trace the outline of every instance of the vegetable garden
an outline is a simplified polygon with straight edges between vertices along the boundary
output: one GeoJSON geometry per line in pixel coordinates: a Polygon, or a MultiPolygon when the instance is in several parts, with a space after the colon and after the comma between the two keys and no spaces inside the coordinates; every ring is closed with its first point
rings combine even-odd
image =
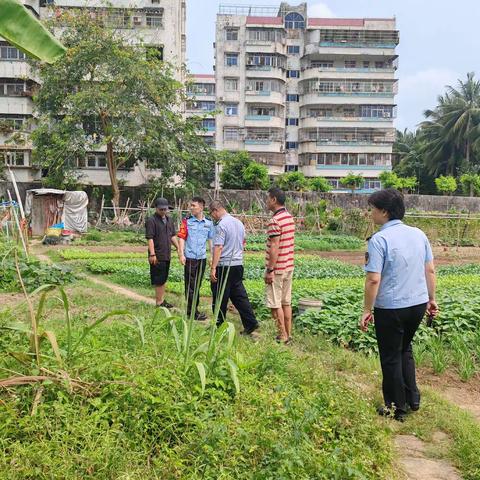
{"type": "MultiPolygon", "coordinates": [[[[365,335],[356,328],[362,300],[363,268],[323,256],[322,251],[350,250],[362,258],[363,241],[343,235],[299,235],[293,295],[296,335],[293,347],[278,346],[273,340],[274,330],[263,300],[263,235],[249,235],[244,282],[262,326],[262,336],[257,344],[235,335],[236,315],[229,313],[231,322],[216,330],[212,324],[200,325],[182,314],[182,268],[174,256],[168,288],[170,299],[179,307],[171,313],[121,296],[91,282],[91,276],[151,297],[146,256],[138,235],[124,235],[121,245],[111,240],[112,235],[94,232],[74,247],[49,250],[54,265],[20,258],[18,264],[29,297],[0,311],[0,368],[4,380],[0,381],[0,470],[7,479],[79,478],[252,479],[401,479],[392,442],[396,426],[377,418],[373,407],[381,399],[374,330],[365,335]],[[323,309],[297,315],[300,298],[322,299],[323,309]]],[[[438,376],[448,371],[465,384],[478,381],[480,366],[480,300],[477,293],[480,283],[480,267],[475,264],[458,264],[438,267],[440,313],[432,328],[422,325],[414,348],[418,366],[438,376]]],[[[469,480],[480,478],[480,463],[477,453],[480,429],[474,420],[440,400],[425,388],[425,410],[408,420],[404,430],[428,438],[436,428],[452,437],[451,448],[444,453],[469,480]]],[[[3,246],[1,292],[19,292],[17,265],[10,245],[3,246]]],[[[210,314],[209,286],[206,280],[201,288],[201,309],[210,314]]]]}

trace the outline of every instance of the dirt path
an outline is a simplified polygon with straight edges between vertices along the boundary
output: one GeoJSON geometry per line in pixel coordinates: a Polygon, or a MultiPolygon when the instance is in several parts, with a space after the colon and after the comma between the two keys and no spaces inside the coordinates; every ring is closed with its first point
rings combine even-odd
{"type": "MultiPolygon", "coordinates": [[[[124,297],[137,301],[154,305],[156,303],[154,299],[139,294],[133,291],[120,286],[83,273],[78,275],[83,278],[87,279],[93,283],[100,285],[109,289],[115,293],[124,297]]],[[[51,259],[47,256],[40,250],[36,249],[34,253],[39,260],[46,263],[51,263],[51,259]]]]}
{"type": "Polygon", "coordinates": [[[399,456],[399,461],[408,480],[462,480],[459,472],[450,464],[444,460],[436,458],[430,458],[428,455],[430,449],[437,448],[443,449],[449,441],[448,437],[442,432],[436,432],[433,436],[431,444],[428,444],[413,435],[397,435],[395,438],[395,446],[399,456]]]}
{"type": "Polygon", "coordinates": [[[429,371],[421,369],[419,372],[419,380],[421,384],[427,385],[433,389],[449,402],[472,414],[477,421],[480,422],[480,375],[478,374],[473,378],[467,382],[462,382],[455,372],[448,371],[440,376],[436,375],[429,371]]]}

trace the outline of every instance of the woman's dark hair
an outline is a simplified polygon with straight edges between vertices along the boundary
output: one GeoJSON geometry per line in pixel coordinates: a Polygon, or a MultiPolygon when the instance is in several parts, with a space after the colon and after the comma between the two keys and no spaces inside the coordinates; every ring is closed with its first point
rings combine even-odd
{"type": "Polygon", "coordinates": [[[388,214],[389,220],[393,220],[397,219],[402,220],[405,214],[405,207],[403,194],[397,190],[392,188],[388,188],[374,192],[368,197],[368,204],[373,206],[381,210],[385,210],[388,214]]]}
{"type": "Polygon", "coordinates": [[[205,208],[205,203],[206,203],[204,199],[203,198],[198,196],[194,196],[191,200],[191,202],[195,202],[201,204],[203,208],[204,206],[205,208]]]}

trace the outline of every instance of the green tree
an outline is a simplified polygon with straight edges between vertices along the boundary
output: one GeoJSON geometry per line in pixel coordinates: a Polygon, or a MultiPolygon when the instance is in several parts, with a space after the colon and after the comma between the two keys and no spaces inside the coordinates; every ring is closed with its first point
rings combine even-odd
{"type": "Polygon", "coordinates": [[[471,196],[480,196],[480,175],[471,173],[465,173],[459,179],[464,195],[471,196]]]}
{"type": "Polygon", "coordinates": [[[429,171],[424,160],[424,145],[417,131],[411,132],[406,129],[402,132],[397,130],[396,139],[393,148],[393,172],[402,178],[411,177],[415,177],[418,179],[417,183],[420,194],[431,194],[435,193],[436,189],[434,181],[434,177],[429,171]]]}
{"type": "Polygon", "coordinates": [[[444,176],[442,175],[435,179],[435,182],[438,192],[444,195],[450,195],[454,193],[457,189],[457,183],[456,179],[452,176],[444,176]]]}
{"type": "Polygon", "coordinates": [[[309,184],[307,179],[302,172],[289,172],[278,176],[275,181],[278,187],[285,191],[304,191],[308,190],[309,184]]]}
{"type": "Polygon", "coordinates": [[[138,162],[143,161],[151,168],[161,169],[162,180],[167,183],[179,178],[185,180],[192,165],[212,155],[212,151],[196,133],[199,127],[198,118],[184,119],[181,114],[181,103],[186,99],[182,84],[174,79],[172,67],[160,60],[142,43],[126,46],[118,31],[105,27],[101,18],[93,19],[88,11],[66,10],[54,18],[54,26],[63,26],[62,41],[69,51],[53,65],[36,64],[42,87],[35,99],[38,116],[38,127],[32,136],[36,152],[35,158],[51,177],[59,181],[72,175],[78,165],[83,165],[88,151],[105,151],[114,204],[118,207],[120,191],[117,171],[122,168],[132,168],[138,162]]]}
{"type": "Polygon", "coordinates": [[[379,178],[381,182],[383,188],[398,188],[399,178],[395,172],[389,171],[383,171],[379,176],[379,178]]]}
{"type": "Polygon", "coordinates": [[[477,152],[480,145],[480,82],[474,79],[474,73],[468,73],[466,82],[460,80],[457,88],[448,85],[446,94],[438,96],[438,105],[432,110],[425,111],[426,120],[421,125],[421,136],[424,141],[424,152],[427,165],[431,173],[436,175],[441,174],[457,175],[463,166],[468,170],[477,162],[478,158],[477,152]]]}
{"type": "Polygon", "coordinates": [[[352,194],[354,194],[355,190],[361,188],[364,184],[364,178],[362,174],[356,174],[352,172],[351,171],[348,175],[340,179],[340,184],[345,187],[350,189],[352,194]]]}
{"type": "Polygon", "coordinates": [[[248,185],[244,178],[244,172],[253,162],[247,151],[232,152],[224,150],[217,153],[217,158],[221,166],[220,180],[223,188],[226,189],[249,189],[248,185]]]}
{"type": "Polygon", "coordinates": [[[418,184],[418,179],[414,176],[410,176],[412,177],[399,177],[398,179],[396,188],[400,190],[404,193],[410,193],[415,190],[418,184]]]}
{"type": "Polygon", "coordinates": [[[328,192],[332,190],[332,187],[328,181],[325,177],[313,177],[315,178],[311,178],[309,183],[310,185],[310,189],[317,192],[328,192]]]}
{"type": "Polygon", "coordinates": [[[243,173],[243,179],[248,189],[260,190],[264,190],[268,188],[269,184],[268,168],[264,165],[258,164],[252,161],[248,166],[244,168],[243,173]]]}

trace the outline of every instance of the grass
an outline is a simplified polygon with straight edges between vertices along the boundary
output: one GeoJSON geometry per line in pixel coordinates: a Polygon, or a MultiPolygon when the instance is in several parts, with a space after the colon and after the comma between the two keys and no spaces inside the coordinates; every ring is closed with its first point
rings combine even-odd
{"type": "MultiPolygon", "coordinates": [[[[184,375],[176,351],[175,342],[165,322],[152,320],[153,307],[131,302],[83,280],[68,289],[72,310],[73,336],[78,335],[90,318],[121,305],[143,321],[146,344],[141,343],[128,325],[113,319],[94,330],[81,347],[81,356],[68,368],[70,378],[80,378],[89,385],[88,391],[70,391],[68,385],[45,384],[35,415],[31,415],[37,389],[30,386],[0,392],[0,469],[5,479],[150,478],[173,479],[195,479],[199,478],[238,479],[392,479],[396,478],[389,428],[374,416],[371,402],[351,390],[348,382],[331,376],[316,356],[298,354],[272,342],[273,332],[265,325],[265,337],[257,344],[238,338],[235,343],[241,390],[237,396],[226,372],[210,380],[203,396],[195,371],[184,375]]],[[[46,322],[48,328],[58,331],[59,345],[64,344],[63,311],[51,300],[46,303],[50,313],[46,322]]],[[[2,350],[14,346],[19,351],[27,349],[28,343],[14,331],[0,339],[2,350]]],[[[0,357],[0,366],[4,373],[25,368],[4,352],[0,357]]],[[[2,313],[2,322],[21,313],[11,311],[2,313]]],[[[197,326],[194,332],[195,340],[200,336],[203,327],[197,326]]]]}

